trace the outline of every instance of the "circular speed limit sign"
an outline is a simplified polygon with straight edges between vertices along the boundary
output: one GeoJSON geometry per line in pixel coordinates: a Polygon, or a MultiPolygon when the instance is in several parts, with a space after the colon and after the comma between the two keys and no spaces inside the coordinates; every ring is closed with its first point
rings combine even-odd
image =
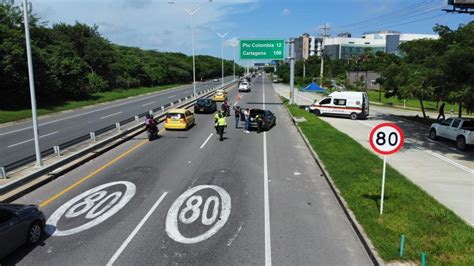
{"type": "Polygon", "coordinates": [[[404,143],[404,136],[403,132],[400,127],[392,123],[383,123],[378,125],[371,131],[369,139],[370,144],[373,149],[378,153],[384,155],[388,155],[396,152],[400,150],[404,143]]]}

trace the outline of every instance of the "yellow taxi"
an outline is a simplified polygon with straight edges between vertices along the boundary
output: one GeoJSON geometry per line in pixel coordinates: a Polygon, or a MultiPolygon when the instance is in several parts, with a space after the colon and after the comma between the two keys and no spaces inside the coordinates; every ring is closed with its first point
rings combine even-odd
{"type": "Polygon", "coordinates": [[[165,129],[187,129],[191,126],[195,124],[195,122],[194,113],[193,113],[186,109],[182,108],[180,109],[173,109],[169,111],[168,111],[165,122],[165,129]]]}
{"type": "Polygon", "coordinates": [[[227,92],[223,90],[217,90],[212,99],[214,100],[212,101],[219,102],[223,102],[223,101],[227,100],[227,92]]]}

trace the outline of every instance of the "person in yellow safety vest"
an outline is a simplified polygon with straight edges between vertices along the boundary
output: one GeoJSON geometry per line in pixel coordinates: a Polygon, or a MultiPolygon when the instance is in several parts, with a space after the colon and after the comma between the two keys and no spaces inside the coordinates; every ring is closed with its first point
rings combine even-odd
{"type": "Polygon", "coordinates": [[[227,127],[226,120],[225,116],[221,110],[220,112],[215,115],[215,126],[216,130],[220,137],[219,141],[223,141],[224,139],[223,140],[224,129],[227,127]]]}

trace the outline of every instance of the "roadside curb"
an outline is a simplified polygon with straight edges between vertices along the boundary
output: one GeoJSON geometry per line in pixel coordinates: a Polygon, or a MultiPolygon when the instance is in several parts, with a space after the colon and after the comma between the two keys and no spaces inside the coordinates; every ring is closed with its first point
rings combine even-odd
{"type": "Polygon", "coordinates": [[[359,223],[356,218],[354,214],[350,209],[347,203],[341,194],[339,190],[335,184],[333,180],[328,173],[324,165],[320,159],[318,155],[314,150],[309,141],[304,134],[293,116],[285,105],[286,110],[298,132],[311,154],[313,158],[322,171],[322,172],[332,191],[336,198],[344,213],[348,219],[354,231],[361,242],[363,246],[369,257],[374,265],[384,265],[385,263],[379,255],[372,242],[365,232],[363,228],[359,223]]]}

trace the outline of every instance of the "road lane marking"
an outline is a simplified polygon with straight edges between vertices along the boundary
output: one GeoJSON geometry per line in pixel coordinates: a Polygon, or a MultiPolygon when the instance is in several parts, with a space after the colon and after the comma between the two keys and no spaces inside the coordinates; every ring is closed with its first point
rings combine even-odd
{"type": "Polygon", "coordinates": [[[174,94],[166,98],[170,99],[174,97],[176,97],[176,95],[174,94]]]}
{"type": "Polygon", "coordinates": [[[106,116],[104,116],[100,118],[101,120],[104,119],[117,115],[123,113],[123,111],[119,111],[121,112],[117,112],[106,116]]]}
{"type": "Polygon", "coordinates": [[[128,245],[142,227],[150,217],[162,201],[166,196],[168,192],[164,192],[161,196],[155,203],[145,216],[142,219],[139,223],[119,248],[113,255],[111,259],[108,261],[106,265],[113,265],[113,264],[118,258],[128,245]]]}
{"type": "Polygon", "coordinates": [[[88,175],[82,178],[62,191],[56,194],[50,198],[38,205],[41,209],[42,208],[46,206],[69,191],[73,189],[85,181],[96,175],[105,169],[109,167],[123,158],[138,148],[146,143],[148,143],[148,140],[144,140],[118,156],[104,165],[100,167],[88,175]]]}
{"type": "Polygon", "coordinates": [[[235,239],[236,239],[240,232],[242,228],[244,223],[242,223],[239,227],[237,231],[229,240],[227,244],[227,245],[229,248],[235,239]]]}
{"type": "MultiPolygon", "coordinates": [[[[35,139],[31,139],[17,143],[7,146],[7,148],[15,147],[16,146],[30,142],[34,140],[35,139]]],[[[59,131],[54,131],[56,132],[49,133],[41,136],[38,138],[43,138],[49,136],[59,133],[59,131]]]]}
{"type": "MultiPolygon", "coordinates": [[[[193,87],[184,87],[182,88],[171,89],[167,91],[161,91],[157,92],[154,94],[147,97],[144,97],[139,99],[128,101],[114,105],[109,106],[95,110],[93,110],[86,112],[58,119],[43,123],[38,124],[39,127],[51,124],[70,119],[102,111],[121,106],[134,103],[141,101],[171,93],[176,93],[177,91],[188,90],[192,88],[193,87]]],[[[30,129],[33,127],[31,126],[27,126],[29,127],[26,127],[10,131],[4,133],[0,133],[0,136],[3,136],[30,129]]]]}
{"type": "Polygon", "coordinates": [[[431,151],[419,145],[417,145],[418,147],[426,153],[427,153],[439,159],[463,170],[471,174],[474,174],[474,169],[471,169],[452,160],[444,156],[431,151]]]}
{"type": "MultiPolygon", "coordinates": [[[[67,236],[87,230],[107,220],[121,210],[133,197],[136,191],[136,187],[133,183],[126,181],[114,181],[116,182],[107,183],[91,189],[84,192],[75,197],[64,204],[49,217],[46,223],[49,229],[48,233],[53,236],[67,236]],[[57,227],[59,222],[64,216],[64,220],[77,218],[81,221],[87,221],[83,224],[66,230],[61,230],[57,227]],[[116,187],[119,185],[126,187],[125,193],[119,190],[109,193],[108,192],[107,188],[116,187]]],[[[63,227],[66,223],[62,223],[63,227]]]]}
{"type": "Polygon", "coordinates": [[[157,101],[153,101],[142,105],[142,107],[150,105],[155,103],[157,101]]]}
{"type": "MultiPolygon", "coordinates": [[[[265,266],[272,266],[271,249],[271,236],[270,221],[269,198],[269,190],[268,185],[269,181],[268,172],[267,147],[266,130],[263,133],[263,156],[264,166],[263,164],[264,172],[264,209],[265,231],[265,266]]],[[[265,96],[264,81],[264,77],[262,76],[263,108],[265,110],[265,96]]]]}
{"type": "Polygon", "coordinates": [[[213,134],[212,132],[200,147],[200,149],[203,149],[204,147],[213,135],[213,134]]]}

